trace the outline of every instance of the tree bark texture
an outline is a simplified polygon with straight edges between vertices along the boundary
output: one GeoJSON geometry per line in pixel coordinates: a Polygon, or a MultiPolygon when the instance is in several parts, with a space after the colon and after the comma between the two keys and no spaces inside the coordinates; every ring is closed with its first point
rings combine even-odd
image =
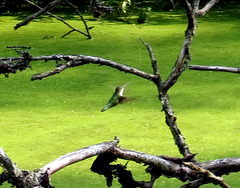
{"type": "MultiPolygon", "coordinates": [[[[0,147],[0,165],[4,168],[4,172],[0,176],[0,184],[10,179],[10,183],[18,187],[22,186],[24,187],[28,187],[30,182],[39,185],[33,187],[45,187],[50,186],[50,175],[67,166],[97,155],[99,156],[109,154],[113,155],[114,160],[108,160],[109,165],[118,158],[130,161],[134,161],[148,166],[146,171],[151,174],[152,178],[158,176],[166,176],[170,178],[177,178],[184,182],[189,181],[191,182],[182,187],[186,187],[189,185],[198,184],[196,182],[203,179],[206,184],[206,182],[226,186],[226,184],[220,176],[234,172],[238,172],[240,169],[240,158],[229,158],[221,159],[199,163],[198,162],[194,163],[190,162],[193,156],[189,156],[181,159],[165,156],[156,156],[136,151],[129,150],[118,147],[119,139],[115,138],[114,140],[82,148],[78,150],[62,156],[42,167],[31,172],[31,171],[20,170],[9,158],[0,147]]],[[[105,156],[102,160],[106,160],[105,156]]],[[[94,168],[96,172],[96,164],[94,168]]]]}

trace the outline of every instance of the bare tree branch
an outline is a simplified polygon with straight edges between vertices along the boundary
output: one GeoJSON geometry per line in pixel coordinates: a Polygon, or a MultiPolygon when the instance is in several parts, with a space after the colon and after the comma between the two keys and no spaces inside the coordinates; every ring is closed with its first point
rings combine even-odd
{"type": "MultiPolygon", "coordinates": [[[[188,0],[185,0],[185,8],[187,15],[188,20],[188,24],[187,28],[185,32],[185,39],[183,43],[182,48],[173,68],[171,73],[167,79],[163,82],[161,81],[155,82],[158,88],[159,96],[159,100],[160,100],[162,104],[163,110],[165,112],[166,122],[170,129],[175,141],[175,143],[178,147],[180,152],[184,156],[188,156],[186,155],[191,154],[190,149],[189,149],[184,137],[181,133],[180,129],[179,129],[176,121],[176,117],[174,116],[174,112],[171,106],[170,105],[169,98],[167,94],[168,90],[175,84],[182,73],[188,66],[189,61],[190,62],[191,58],[190,51],[190,47],[197,28],[197,22],[198,14],[197,14],[199,7],[200,0],[194,0],[192,4],[189,3],[188,0]]],[[[215,1],[210,1],[208,6],[213,5],[215,1]]],[[[209,8],[205,9],[204,8],[205,13],[211,9],[209,8]]]]}
{"type": "Polygon", "coordinates": [[[198,178],[200,179],[190,181],[190,182],[180,187],[183,188],[198,188],[202,185],[210,183],[210,180],[205,178],[198,178]]]}
{"type": "Polygon", "coordinates": [[[193,10],[194,12],[198,11],[200,2],[200,0],[194,0],[193,3],[193,10]]]}
{"type": "Polygon", "coordinates": [[[185,33],[185,39],[183,43],[182,48],[171,73],[163,85],[165,92],[173,86],[177,81],[177,80],[181,74],[187,67],[188,62],[191,60],[190,52],[190,48],[192,41],[192,39],[195,33],[195,31],[197,27],[197,18],[196,18],[192,8],[192,5],[186,0],[186,4],[185,7],[187,14],[188,21],[188,25],[187,29],[185,33]]]}
{"type": "Polygon", "coordinates": [[[185,33],[185,40],[184,40],[182,48],[173,68],[172,71],[169,76],[164,82],[161,80],[156,80],[155,84],[157,85],[159,95],[159,99],[161,102],[163,110],[165,114],[166,123],[169,127],[173,136],[175,143],[176,144],[178,148],[180,153],[185,157],[190,154],[191,154],[190,150],[186,142],[184,137],[179,129],[176,120],[178,119],[174,116],[174,112],[170,104],[169,97],[167,93],[170,88],[176,83],[178,79],[181,74],[187,67],[188,62],[191,60],[189,49],[192,42],[192,38],[194,35],[195,31],[197,27],[197,21],[192,8],[192,5],[186,0],[186,2],[185,6],[187,14],[188,20],[188,25],[187,29],[185,33]]]}
{"type": "Polygon", "coordinates": [[[46,172],[42,172],[38,170],[36,170],[33,172],[19,169],[16,164],[13,163],[3,150],[4,149],[0,148],[0,166],[2,166],[4,170],[0,175],[0,185],[6,181],[14,186],[18,188],[22,187],[23,188],[49,188],[53,188],[50,184],[50,178],[47,171],[46,172]]]}
{"type": "Polygon", "coordinates": [[[145,42],[141,39],[140,39],[142,42],[146,47],[149,53],[150,59],[151,59],[151,63],[153,70],[153,74],[158,75],[160,77],[159,79],[161,80],[160,73],[159,75],[159,70],[158,66],[157,61],[154,55],[153,50],[150,44],[149,44],[145,42]]]}
{"type": "Polygon", "coordinates": [[[41,80],[42,79],[46,77],[53,76],[53,75],[61,73],[61,72],[70,67],[73,65],[73,61],[69,61],[65,64],[63,64],[58,67],[55,69],[51,71],[49,71],[42,73],[34,74],[31,79],[33,81],[39,79],[41,80]]]}
{"type": "Polygon", "coordinates": [[[205,177],[206,175],[206,179],[210,179],[210,181],[215,182],[213,183],[222,186],[220,187],[226,188],[230,188],[230,186],[226,184],[226,183],[222,177],[219,177],[215,175],[211,172],[208,170],[202,168],[190,162],[184,162],[183,164],[188,167],[204,175],[205,177]]]}
{"type": "Polygon", "coordinates": [[[204,15],[217,3],[218,3],[218,0],[210,0],[203,8],[197,11],[197,15],[199,16],[203,16],[204,15]]]}
{"type": "Polygon", "coordinates": [[[36,13],[28,17],[23,21],[15,25],[14,28],[16,30],[21,27],[26,25],[31,21],[36,18],[52,9],[63,2],[65,0],[56,0],[50,3],[45,7],[36,13]]]}
{"type": "MultiPolygon", "coordinates": [[[[175,84],[178,78],[181,74],[187,67],[188,62],[191,60],[190,49],[191,44],[197,28],[197,19],[199,15],[200,14],[198,9],[199,7],[199,0],[195,0],[192,5],[187,1],[189,0],[185,0],[186,2],[185,8],[186,10],[188,21],[188,25],[187,29],[185,33],[185,39],[183,43],[183,45],[177,60],[173,68],[172,72],[164,84],[164,87],[166,91],[175,84]]],[[[204,8],[200,10],[200,12],[204,12],[205,15],[217,2],[217,0],[210,0],[204,8]]]]}
{"type": "MultiPolygon", "coordinates": [[[[105,65],[119,70],[128,73],[133,74],[151,81],[154,80],[158,79],[157,75],[150,74],[132,67],[122,64],[113,61],[98,57],[81,55],[53,55],[51,56],[39,56],[28,58],[29,63],[30,62],[35,61],[41,61],[39,60],[48,61],[52,60],[61,61],[67,61],[67,63],[62,65],[51,71],[50,71],[43,73],[39,73],[32,76],[32,80],[41,79],[45,78],[46,77],[54,75],[61,72],[67,68],[72,67],[81,66],[83,65],[92,63],[93,64],[105,65]]],[[[24,57],[10,57],[8,58],[0,58],[0,65],[1,67],[1,62],[4,62],[4,65],[9,63],[12,62],[16,61],[20,62],[25,60],[24,57]]]]}
{"type": "Polygon", "coordinates": [[[48,164],[41,168],[41,171],[47,171],[48,169],[48,172],[50,175],[67,166],[72,164],[100,154],[108,152],[110,150],[119,143],[119,140],[116,136],[115,139],[113,141],[105,142],[87,147],[83,148],[68,154],[61,157],[48,164]]]}
{"type": "MultiPolygon", "coordinates": [[[[64,65],[63,65],[59,68],[54,69],[56,70],[45,72],[47,73],[40,73],[32,76],[32,80],[40,79],[53,75],[62,71],[69,67],[81,66],[87,64],[93,63],[94,64],[105,65],[119,70],[124,72],[133,74],[152,81],[153,80],[158,79],[157,75],[150,74],[132,67],[114,62],[115,61],[107,60],[99,57],[80,55],[54,55],[50,56],[41,56],[33,57],[28,61],[38,61],[42,60],[47,61],[53,60],[62,61],[67,61],[68,63],[64,65]],[[68,62],[68,61],[72,61],[73,62],[68,62]]],[[[11,57],[9,58],[0,58],[0,62],[3,61],[20,61],[25,59],[22,57],[11,57]]]]}
{"type": "MultiPolygon", "coordinates": [[[[62,22],[70,28],[72,29],[71,31],[62,36],[62,38],[67,35],[74,31],[79,32],[81,34],[82,34],[90,39],[91,39],[91,36],[88,29],[88,26],[87,26],[85,21],[81,15],[79,11],[78,10],[79,14],[79,15],[84,24],[85,27],[87,31],[87,34],[75,28],[68,23],[64,20],[61,18],[49,12],[47,12],[45,13],[53,17],[62,22]]],[[[36,4],[31,1],[27,0],[25,0],[25,1],[34,6],[40,9],[41,10],[43,10],[43,8],[42,8],[36,4]]],[[[76,8],[78,11],[77,7],[73,7],[76,8]]]]}
{"type": "Polygon", "coordinates": [[[22,175],[22,171],[20,170],[19,169],[14,163],[13,164],[10,158],[9,158],[3,150],[4,149],[0,148],[0,166],[1,166],[10,174],[16,177],[21,177],[22,175]]]}
{"type": "Polygon", "coordinates": [[[191,70],[207,71],[216,71],[227,72],[236,73],[240,73],[240,67],[236,68],[238,67],[234,67],[218,66],[210,66],[194,65],[190,65],[189,68],[191,70]]]}
{"type": "Polygon", "coordinates": [[[86,22],[80,12],[77,6],[76,6],[67,0],[65,0],[66,2],[76,9],[76,11],[80,17],[82,21],[84,24],[87,34],[87,35],[89,38],[90,40],[91,38],[91,36],[89,30],[91,28],[88,27],[86,22]]]}
{"type": "Polygon", "coordinates": [[[5,74],[5,76],[8,76],[9,73],[11,73],[15,74],[18,70],[22,71],[26,69],[30,66],[30,62],[32,57],[31,56],[28,52],[18,52],[22,54],[22,57],[20,58],[0,58],[0,74],[5,74]]]}
{"type": "Polygon", "coordinates": [[[14,164],[12,162],[0,147],[0,165],[4,168],[5,172],[0,175],[0,184],[2,179],[6,182],[9,178],[19,185],[33,185],[33,183],[39,187],[48,187],[43,184],[50,185],[50,176],[65,167],[94,156],[108,153],[113,155],[117,158],[134,161],[138,163],[142,163],[146,165],[150,165],[152,168],[147,170],[149,173],[153,173],[166,176],[170,178],[171,177],[177,178],[183,182],[190,180],[191,182],[183,186],[184,188],[189,187],[198,187],[195,185],[202,185],[208,183],[220,184],[223,187],[228,188],[228,186],[219,176],[233,172],[240,171],[240,158],[231,158],[221,159],[200,163],[186,163],[194,156],[187,157],[182,159],[163,156],[155,156],[141,152],[124,149],[117,147],[120,139],[116,138],[112,141],[106,142],[82,148],[78,150],[65,155],[47,164],[38,170],[30,171],[22,171],[14,164]],[[2,176],[6,176],[3,179],[2,176]]]}

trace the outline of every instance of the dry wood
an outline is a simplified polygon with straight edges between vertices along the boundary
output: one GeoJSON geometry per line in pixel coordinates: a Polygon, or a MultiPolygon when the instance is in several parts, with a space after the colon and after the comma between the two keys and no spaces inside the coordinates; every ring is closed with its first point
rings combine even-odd
{"type": "MultiPolygon", "coordinates": [[[[72,32],[76,31],[77,32],[78,32],[83,35],[89,38],[90,40],[91,38],[91,36],[87,25],[84,19],[81,15],[76,6],[73,7],[77,10],[77,11],[80,17],[83,22],[87,32],[87,34],[72,26],[67,22],[61,18],[47,11],[48,12],[43,12],[53,17],[62,22],[66,25],[72,30],[62,36],[63,39],[64,37],[72,32]]],[[[43,10],[43,8],[42,8],[36,4],[31,1],[27,0],[25,0],[25,1],[34,6],[40,9],[41,10],[43,10]]],[[[71,5],[73,6],[72,3],[71,5]]]]}

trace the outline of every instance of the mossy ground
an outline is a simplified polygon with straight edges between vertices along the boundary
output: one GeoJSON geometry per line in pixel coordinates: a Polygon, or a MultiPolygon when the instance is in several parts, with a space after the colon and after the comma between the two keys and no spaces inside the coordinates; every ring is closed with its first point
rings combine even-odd
{"type": "MultiPolygon", "coordinates": [[[[12,75],[8,78],[0,77],[1,92],[0,97],[0,122],[1,126],[0,145],[14,162],[21,168],[31,170],[38,168],[60,156],[83,147],[112,139],[119,135],[121,147],[157,155],[166,155],[180,157],[169,130],[164,122],[164,115],[161,111],[161,106],[158,100],[155,86],[146,80],[105,67],[90,65],[68,69],[60,74],[38,81],[30,82],[31,74],[54,69],[55,62],[32,62],[32,69],[12,75]],[[136,96],[135,100],[116,107],[102,113],[100,111],[112,94],[114,87],[126,83],[130,83],[126,89],[126,96],[136,96]]],[[[181,48],[186,26],[186,20],[184,14],[171,12],[169,13],[152,13],[147,23],[140,25],[106,21],[89,20],[87,25],[95,27],[90,31],[94,39],[89,40],[77,33],[72,33],[64,38],[60,36],[69,31],[67,27],[54,19],[42,18],[16,31],[12,27],[20,21],[17,16],[5,15],[0,16],[0,57],[17,56],[5,46],[21,45],[33,47],[30,51],[32,55],[71,54],[82,54],[102,57],[146,71],[152,72],[148,53],[139,38],[151,44],[158,62],[163,79],[168,76],[181,48]],[[46,36],[55,36],[50,39],[42,39],[46,36]]],[[[170,91],[171,103],[175,111],[179,126],[192,152],[197,154],[197,160],[202,161],[228,157],[239,157],[240,91],[239,84],[240,78],[238,74],[214,72],[201,72],[186,70],[180,78],[178,82],[170,91]]],[[[215,10],[199,20],[199,27],[194,40],[191,51],[192,59],[191,64],[232,66],[239,67],[240,61],[239,53],[240,43],[240,34],[239,7],[234,6],[226,10],[215,10]]],[[[94,157],[85,161],[75,164],[64,169],[52,176],[52,183],[58,187],[106,187],[104,177],[94,174],[89,170],[94,157]]],[[[138,180],[148,180],[143,168],[131,161],[128,165],[138,180]]],[[[162,177],[156,183],[156,187],[179,187],[182,183],[177,180],[162,177]]],[[[233,174],[226,178],[231,186],[237,188],[240,183],[239,174],[233,174]]],[[[81,21],[76,18],[67,21],[77,27],[81,27],[81,21]]],[[[113,187],[121,186],[115,181],[113,187]]]]}

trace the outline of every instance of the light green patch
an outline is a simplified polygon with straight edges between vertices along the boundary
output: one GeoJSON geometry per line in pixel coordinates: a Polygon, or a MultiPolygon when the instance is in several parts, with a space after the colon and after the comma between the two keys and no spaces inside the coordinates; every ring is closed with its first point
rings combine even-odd
{"type": "MultiPolygon", "coordinates": [[[[86,146],[110,140],[119,135],[121,147],[157,155],[166,155],[180,157],[169,130],[164,121],[164,115],[161,111],[160,103],[157,98],[157,90],[154,85],[143,79],[108,68],[89,65],[69,69],[58,75],[38,81],[30,82],[31,74],[47,71],[55,68],[55,62],[32,62],[33,70],[28,70],[9,77],[0,76],[1,91],[0,96],[0,122],[1,126],[0,145],[7,153],[14,162],[22,168],[31,170],[40,167],[62,155],[86,146]],[[126,88],[126,95],[137,98],[102,113],[101,109],[112,95],[115,86],[130,83],[126,88]]],[[[167,77],[180,51],[186,26],[185,16],[181,13],[153,13],[149,22],[141,25],[120,23],[107,21],[88,21],[88,26],[95,26],[91,31],[93,39],[89,40],[77,33],[73,33],[62,39],[62,35],[69,31],[67,27],[58,21],[45,18],[38,22],[34,22],[14,32],[13,27],[19,20],[12,16],[0,16],[1,25],[0,30],[1,39],[0,44],[0,57],[16,55],[5,46],[21,45],[33,47],[30,51],[32,55],[71,54],[80,54],[98,56],[131,66],[151,73],[152,71],[147,51],[141,43],[139,37],[151,44],[159,64],[163,78],[167,77]],[[55,36],[45,41],[44,36],[55,36]]],[[[199,72],[186,70],[177,83],[170,91],[171,102],[176,114],[179,126],[192,152],[198,153],[197,158],[201,161],[227,157],[236,157],[240,155],[239,148],[240,97],[239,86],[240,77],[236,74],[209,72],[199,72]]],[[[192,55],[192,64],[213,65],[239,66],[239,51],[240,45],[239,20],[227,13],[224,20],[216,22],[209,17],[200,19],[199,28],[194,39],[191,51],[192,55]]],[[[104,177],[95,174],[90,171],[91,162],[95,159],[89,159],[83,162],[73,165],[53,175],[52,180],[55,187],[106,187],[104,177]]],[[[161,177],[156,183],[156,187],[180,187],[181,182],[175,179],[169,179],[161,177]]],[[[146,179],[144,169],[137,169],[139,165],[130,161],[129,166],[138,180],[146,179]]],[[[237,188],[240,182],[236,175],[230,175],[228,178],[233,188],[237,188]]],[[[79,26],[81,22],[75,19],[68,20],[71,24],[79,26]]],[[[118,181],[114,181],[114,187],[119,187],[118,181]]],[[[217,13],[211,15],[216,17],[217,13]]]]}

